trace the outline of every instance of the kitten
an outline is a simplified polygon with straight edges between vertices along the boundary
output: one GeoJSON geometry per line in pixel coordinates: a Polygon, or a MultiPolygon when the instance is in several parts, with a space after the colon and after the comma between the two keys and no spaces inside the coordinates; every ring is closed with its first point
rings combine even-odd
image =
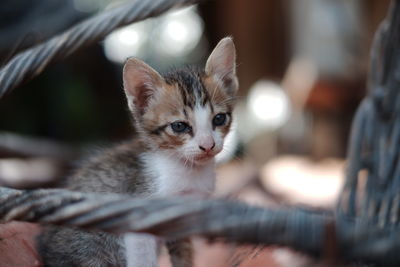
{"type": "MultiPolygon", "coordinates": [[[[234,101],[238,86],[235,68],[235,48],[231,38],[223,38],[209,56],[204,70],[189,68],[173,71],[162,76],[141,60],[133,58],[127,60],[123,72],[124,87],[129,107],[134,119],[134,126],[138,133],[134,140],[102,152],[97,156],[88,160],[75,174],[66,181],[69,189],[87,192],[109,192],[127,194],[137,197],[149,197],[188,194],[208,197],[213,191],[215,182],[214,164],[214,156],[222,150],[224,139],[230,129],[234,101]]],[[[38,242],[41,255],[45,266],[157,266],[156,238],[150,235],[138,234],[125,234],[123,238],[101,232],[89,232],[63,227],[46,227],[38,242]]],[[[192,253],[189,239],[167,243],[173,266],[192,266],[192,253]]]]}

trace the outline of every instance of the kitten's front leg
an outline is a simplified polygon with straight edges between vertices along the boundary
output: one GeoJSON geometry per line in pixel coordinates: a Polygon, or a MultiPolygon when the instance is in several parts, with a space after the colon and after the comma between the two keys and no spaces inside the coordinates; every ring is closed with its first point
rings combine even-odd
{"type": "Polygon", "coordinates": [[[150,235],[144,234],[140,234],[128,233],[124,235],[124,240],[126,252],[127,267],[158,267],[157,260],[157,242],[156,237],[150,235]]]}
{"type": "Polygon", "coordinates": [[[174,241],[168,241],[166,245],[168,249],[172,264],[173,267],[191,267],[194,265],[193,262],[193,249],[192,244],[190,238],[185,238],[187,239],[183,239],[174,241]]]}

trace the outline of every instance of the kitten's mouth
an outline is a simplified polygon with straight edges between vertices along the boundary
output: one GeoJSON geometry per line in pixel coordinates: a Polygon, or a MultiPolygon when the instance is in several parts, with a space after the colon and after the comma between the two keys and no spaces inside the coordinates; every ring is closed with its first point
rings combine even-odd
{"type": "Polygon", "coordinates": [[[204,161],[209,160],[215,157],[213,156],[215,155],[207,154],[204,154],[197,156],[193,159],[196,161],[204,161]]]}
{"type": "Polygon", "coordinates": [[[184,160],[185,164],[189,164],[189,166],[191,165],[192,167],[201,166],[207,164],[212,161],[215,157],[216,153],[202,153],[204,154],[200,154],[193,156],[195,157],[186,158],[186,160],[184,160]]]}
{"type": "Polygon", "coordinates": [[[198,163],[205,163],[211,161],[215,156],[215,154],[211,154],[206,153],[202,154],[201,154],[194,157],[193,162],[198,163]]]}

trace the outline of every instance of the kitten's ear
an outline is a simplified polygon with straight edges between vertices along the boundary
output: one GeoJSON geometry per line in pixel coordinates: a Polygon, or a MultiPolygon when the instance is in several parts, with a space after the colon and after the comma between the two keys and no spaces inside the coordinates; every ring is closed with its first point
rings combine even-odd
{"type": "Polygon", "coordinates": [[[149,101],[156,91],[161,89],[163,85],[164,80],[160,74],[148,65],[142,61],[138,59],[134,58],[129,58],[125,64],[123,71],[123,78],[124,88],[128,101],[128,106],[132,112],[138,111],[142,115],[149,103],[149,101]]]}
{"type": "Polygon", "coordinates": [[[238,87],[238,80],[236,74],[236,56],[235,47],[232,38],[226,37],[221,40],[214,49],[208,59],[206,64],[205,71],[207,75],[212,76],[217,80],[222,82],[225,89],[230,96],[236,94],[238,87]]]}

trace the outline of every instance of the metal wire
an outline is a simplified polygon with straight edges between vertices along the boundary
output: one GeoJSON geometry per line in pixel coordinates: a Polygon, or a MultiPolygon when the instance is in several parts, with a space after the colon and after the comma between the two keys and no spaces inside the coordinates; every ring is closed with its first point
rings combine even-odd
{"type": "Polygon", "coordinates": [[[52,63],[66,58],[78,50],[95,43],[102,39],[116,28],[151,17],[157,16],[174,7],[179,7],[199,2],[199,0],[135,0],[110,10],[106,11],[84,21],[73,27],[69,30],[58,35],[43,43],[18,54],[7,63],[0,71],[0,99],[23,82],[27,81],[38,75],[52,63]]]}

